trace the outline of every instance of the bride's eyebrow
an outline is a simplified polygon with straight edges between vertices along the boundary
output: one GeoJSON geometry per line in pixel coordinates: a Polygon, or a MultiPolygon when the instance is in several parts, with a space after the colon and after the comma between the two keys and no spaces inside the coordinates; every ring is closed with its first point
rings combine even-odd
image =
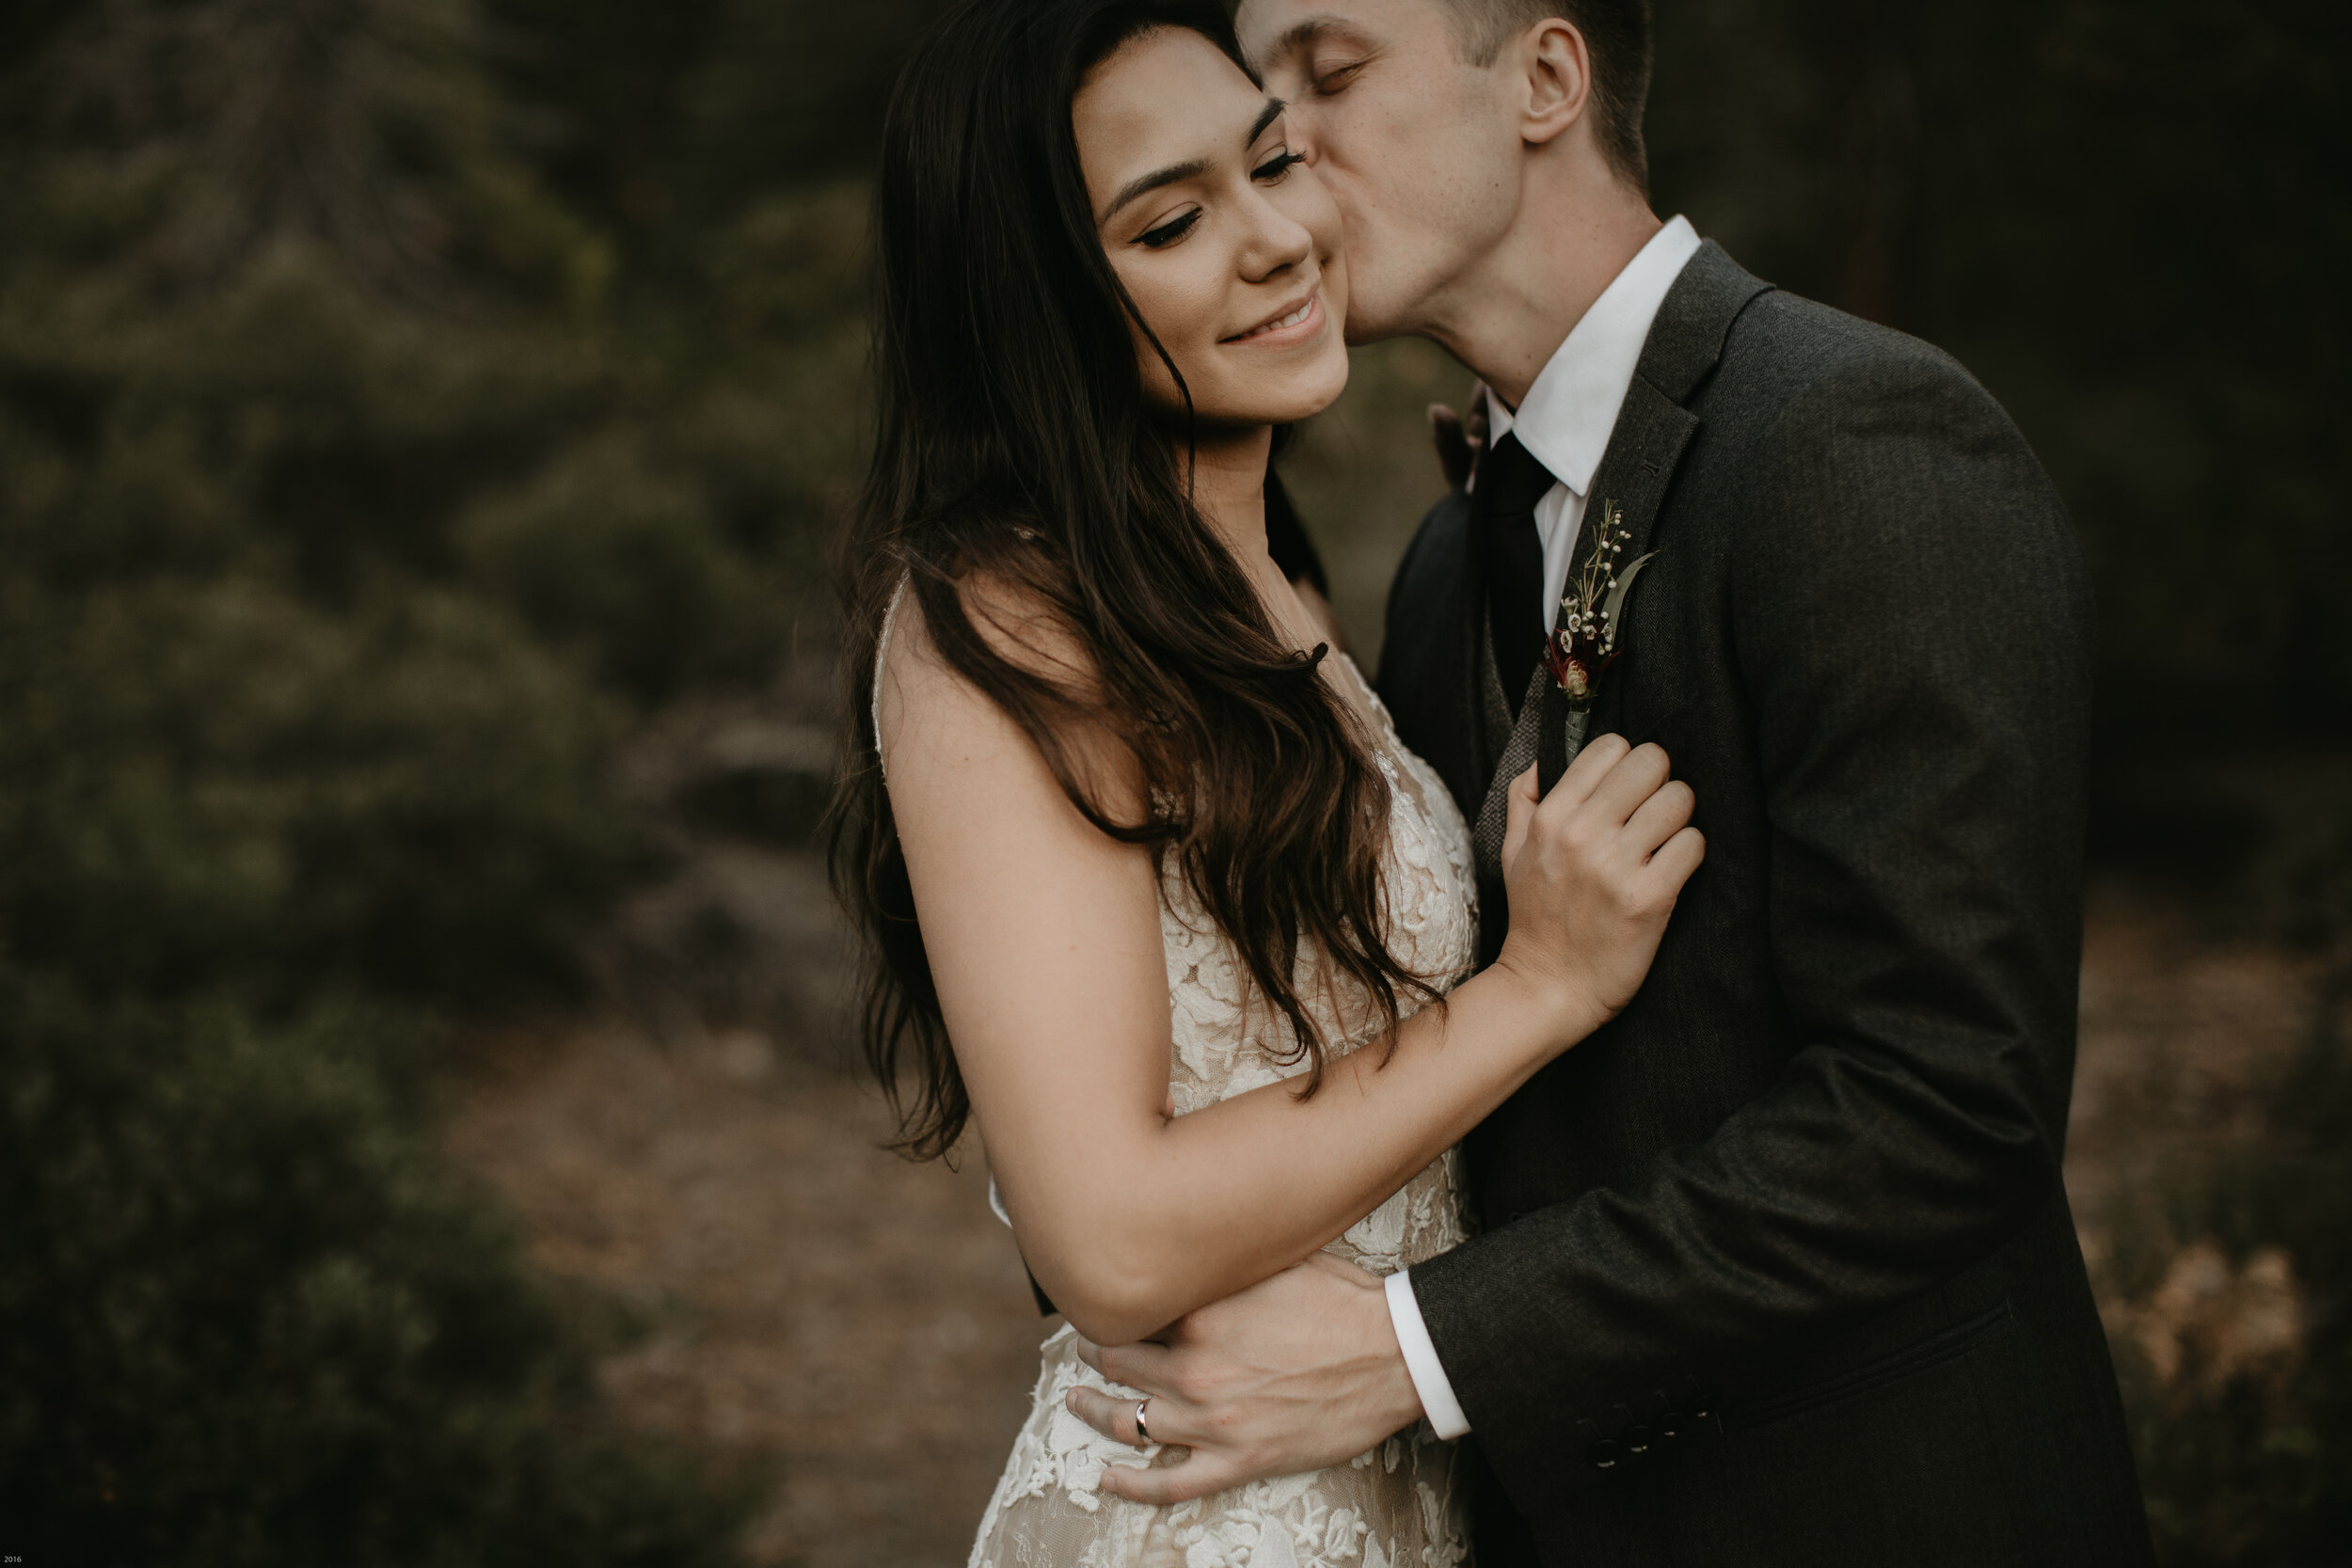
{"type": "Polygon", "coordinates": [[[1106,223],[1130,202],[1150,192],[1205,173],[1208,166],[1203,160],[1193,160],[1185,163],[1168,166],[1132,181],[1120,189],[1100,221],[1106,223]]]}
{"type": "Polygon", "coordinates": [[[1283,113],[1287,106],[1286,101],[1269,96],[1252,124],[1244,146],[1254,143],[1271,123],[1283,113]]]}
{"type": "MultiPolygon", "coordinates": [[[[1150,192],[1206,173],[1208,166],[1204,160],[1194,160],[1166,167],[1139,177],[1120,188],[1099,222],[1107,223],[1128,203],[1150,192]]],[[[1286,101],[1268,96],[1244,141],[1245,147],[1254,142],[1286,108],[1286,101]]]]}

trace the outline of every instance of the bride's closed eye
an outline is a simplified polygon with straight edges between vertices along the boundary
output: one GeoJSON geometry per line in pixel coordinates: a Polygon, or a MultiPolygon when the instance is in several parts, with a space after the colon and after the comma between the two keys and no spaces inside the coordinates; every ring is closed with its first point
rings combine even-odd
{"type": "Polygon", "coordinates": [[[1292,166],[1305,161],[1304,155],[1285,150],[1278,155],[1252,170],[1252,179],[1261,182],[1271,182],[1283,177],[1292,166]]]}
{"type": "Polygon", "coordinates": [[[1200,209],[1193,208],[1173,220],[1141,233],[1138,237],[1141,244],[1155,249],[1164,247],[1182,238],[1196,223],[1200,215],[1200,209]]]}

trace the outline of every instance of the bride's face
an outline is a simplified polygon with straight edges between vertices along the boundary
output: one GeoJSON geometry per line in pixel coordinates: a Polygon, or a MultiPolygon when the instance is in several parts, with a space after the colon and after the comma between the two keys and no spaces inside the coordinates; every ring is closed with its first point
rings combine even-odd
{"type": "MultiPolygon", "coordinates": [[[[1327,407],[1344,387],[1348,365],[1342,334],[1348,299],[1338,209],[1312,171],[1290,154],[1279,102],[1268,98],[1225,55],[1200,34],[1171,26],[1142,36],[1118,51],[1090,74],[1073,104],[1073,129],[1099,235],[1112,265],[1141,314],[1184,375],[1198,418],[1206,425],[1247,426],[1295,421],[1327,407]]],[[[1138,332],[1136,341],[1147,388],[1155,402],[1173,412],[1183,404],[1166,367],[1138,332]]]]}

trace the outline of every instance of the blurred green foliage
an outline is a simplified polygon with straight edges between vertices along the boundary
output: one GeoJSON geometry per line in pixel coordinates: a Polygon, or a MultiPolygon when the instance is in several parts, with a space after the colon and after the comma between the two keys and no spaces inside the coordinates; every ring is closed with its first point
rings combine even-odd
{"type": "Polygon", "coordinates": [[[0,1521],[26,1560],[139,1564],[424,1563],[713,1565],[730,1561],[736,1500],[712,1494],[682,1463],[607,1436],[564,1305],[527,1277],[508,1228],[448,1167],[386,1087],[382,1051],[403,1049],[413,1025],[384,1012],[330,1004],[265,1026],[228,998],[95,1003],[58,981],[0,972],[0,1211],[8,1213],[8,1269],[0,1276],[0,1521]]]}
{"type": "Polygon", "coordinates": [[[88,1564],[442,1563],[693,1564],[728,1561],[746,1499],[617,1428],[594,1397],[582,1310],[529,1269],[503,1220],[438,1154],[434,1110],[447,1024],[574,990],[585,936],[659,862],[646,807],[616,785],[615,747],[666,704],[774,681],[802,619],[821,611],[823,528],[856,461],[862,199],[828,171],[868,141],[908,8],[473,5],[470,0],[53,0],[0,17],[0,1545],[88,1564]],[[865,62],[864,74],[810,70],[810,48],[865,62]]]}

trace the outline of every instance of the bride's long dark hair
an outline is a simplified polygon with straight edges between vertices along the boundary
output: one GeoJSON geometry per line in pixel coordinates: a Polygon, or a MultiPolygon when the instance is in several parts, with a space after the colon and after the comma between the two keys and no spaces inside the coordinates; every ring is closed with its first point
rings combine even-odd
{"type": "Polygon", "coordinates": [[[1128,322],[1142,322],[1099,244],[1072,128],[1072,104],[1086,74],[1129,40],[1165,26],[1195,30],[1241,63],[1230,24],[1218,0],[964,0],[916,45],[890,102],[876,202],[878,445],[844,560],[847,768],[834,816],[833,876],[867,948],[861,1045],[900,1117],[900,1149],[929,1159],[956,1145],[971,1109],[942,1021],[869,719],[875,653],[886,609],[901,578],[939,653],[1027,732],[1074,805],[1104,834],[1152,847],[1235,945],[1249,981],[1286,1022],[1311,1094],[1330,1051],[1294,984],[1302,951],[1366,990],[1393,1030],[1400,993],[1432,993],[1386,949],[1380,870],[1390,796],[1358,725],[1305,658],[1279,641],[1248,578],[1187,498],[1188,433],[1148,404],[1128,322]],[[1092,666],[1084,689],[1007,659],[973,624],[963,589],[977,576],[1053,618],[1092,666]],[[1151,807],[1138,821],[1114,818],[1089,788],[1070,738],[1085,725],[1131,751],[1151,807]]]}

